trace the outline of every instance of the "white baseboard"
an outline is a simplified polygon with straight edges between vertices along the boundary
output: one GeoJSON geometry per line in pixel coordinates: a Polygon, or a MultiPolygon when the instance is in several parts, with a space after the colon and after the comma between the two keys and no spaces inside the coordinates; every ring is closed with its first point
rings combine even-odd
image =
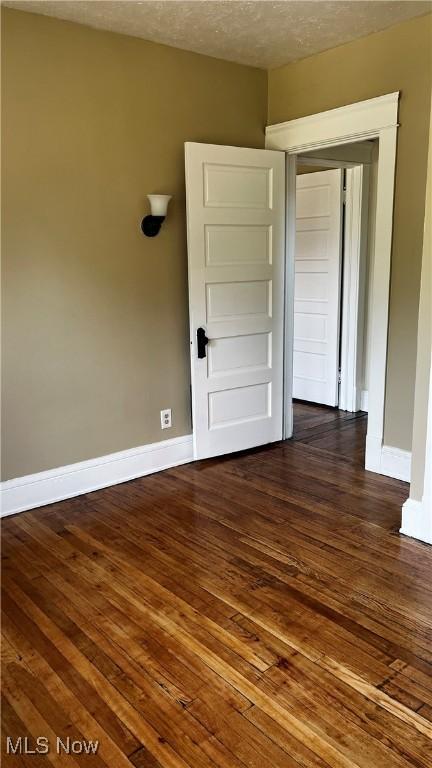
{"type": "Polygon", "coordinates": [[[368,392],[367,390],[363,390],[361,391],[360,404],[360,410],[366,412],[368,412],[368,392]]]}
{"type": "Polygon", "coordinates": [[[193,460],[193,447],[192,434],[134,448],[89,460],[6,481],[0,484],[1,494],[1,516],[9,515],[76,496],[189,462],[193,460]]]}
{"type": "Polygon", "coordinates": [[[408,498],[402,508],[402,521],[400,533],[427,543],[432,545],[432,510],[426,508],[426,500],[420,501],[408,498]]]}
{"type": "Polygon", "coordinates": [[[411,452],[393,447],[384,445],[382,448],[381,457],[381,474],[404,481],[409,483],[411,478],[411,452]]]}
{"type": "MultiPolygon", "coordinates": [[[[6,481],[0,484],[1,502],[1,517],[70,498],[192,461],[193,457],[193,445],[192,434],[135,448],[101,457],[6,481]]],[[[367,438],[366,469],[380,474],[410,482],[411,453],[394,447],[380,445],[380,441],[373,438],[367,438]]]]}
{"type": "Polygon", "coordinates": [[[379,439],[372,437],[366,437],[366,469],[373,472],[404,481],[410,483],[411,473],[411,452],[390,446],[382,445],[379,439]]]}

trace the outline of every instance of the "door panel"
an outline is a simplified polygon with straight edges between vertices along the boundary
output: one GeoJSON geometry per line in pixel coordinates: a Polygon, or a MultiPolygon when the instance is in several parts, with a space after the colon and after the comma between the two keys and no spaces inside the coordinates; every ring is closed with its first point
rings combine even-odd
{"type": "Polygon", "coordinates": [[[207,322],[218,320],[235,320],[243,316],[266,318],[271,318],[271,294],[272,286],[271,281],[263,280],[259,281],[229,282],[207,284],[206,288],[207,292],[207,322]]]}
{"type": "Polygon", "coordinates": [[[270,383],[258,384],[218,391],[209,393],[209,424],[210,428],[225,426],[229,424],[243,424],[245,420],[253,420],[270,417],[270,383]]]}
{"type": "Polygon", "coordinates": [[[191,342],[192,403],[195,457],[202,458],[236,451],[282,439],[284,239],[285,215],[285,156],[282,152],[190,143],[185,146],[188,238],[189,300],[191,342]],[[197,357],[196,334],[199,327],[203,327],[209,340],[205,359],[197,357]]]}
{"type": "Polygon", "coordinates": [[[296,209],[296,247],[295,270],[294,326],[293,379],[293,397],[333,406],[338,405],[339,335],[340,279],[342,236],[342,171],[338,169],[297,176],[296,209]]]}
{"type": "Polygon", "coordinates": [[[268,210],[271,202],[271,176],[266,168],[243,166],[204,163],[204,203],[206,207],[213,206],[219,208],[224,207],[268,210]]]}
{"type": "Polygon", "coordinates": [[[214,339],[208,349],[208,377],[247,369],[270,368],[271,354],[271,333],[263,333],[214,339]]]}
{"type": "Polygon", "coordinates": [[[230,225],[220,226],[209,225],[205,227],[206,237],[206,266],[216,266],[258,264],[271,264],[271,228],[263,226],[234,226],[230,225]]]}

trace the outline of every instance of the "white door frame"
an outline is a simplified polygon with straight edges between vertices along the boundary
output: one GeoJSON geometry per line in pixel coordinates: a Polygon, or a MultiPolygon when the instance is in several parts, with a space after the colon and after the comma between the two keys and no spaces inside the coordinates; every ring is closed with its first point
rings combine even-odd
{"type": "Polygon", "coordinates": [[[294,283],[293,276],[295,249],[295,195],[296,155],[308,151],[375,138],[379,139],[377,178],[376,222],[374,250],[372,256],[372,300],[368,430],[366,440],[366,469],[377,472],[381,472],[381,457],[383,444],[389,297],[393,217],[394,186],[399,92],[390,94],[309,116],[266,127],[266,148],[284,150],[287,154],[287,182],[286,279],[285,297],[286,315],[284,383],[285,409],[284,437],[292,435],[292,372],[294,283]]]}
{"type": "Polygon", "coordinates": [[[339,398],[339,409],[355,412],[361,409],[362,382],[359,378],[363,368],[363,353],[366,281],[367,230],[369,195],[369,166],[360,165],[346,169],[346,192],[342,300],[341,367],[339,398]]]}

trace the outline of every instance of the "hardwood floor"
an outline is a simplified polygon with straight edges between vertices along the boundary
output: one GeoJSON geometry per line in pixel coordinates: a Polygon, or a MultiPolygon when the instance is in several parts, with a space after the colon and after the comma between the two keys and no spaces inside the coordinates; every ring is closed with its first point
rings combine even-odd
{"type": "MultiPolygon", "coordinates": [[[[325,451],[329,458],[332,453],[334,459],[343,459],[363,469],[365,461],[365,448],[367,425],[367,414],[362,412],[356,413],[351,413],[332,408],[322,407],[299,401],[294,401],[294,438],[298,441],[325,451]]],[[[397,510],[396,524],[400,524],[400,510],[397,510]]]]}
{"type": "Polygon", "coordinates": [[[245,768],[395,768],[432,766],[432,548],[399,536],[400,508],[407,494],[407,485],[363,471],[361,465],[366,419],[297,403],[294,440],[235,456],[188,465],[3,520],[3,750],[8,736],[49,737],[51,750],[47,756],[9,755],[2,762],[9,767],[41,765],[154,768],[245,768]],[[55,737],[100,741],[96,756],[55,754],[55,737]]]}

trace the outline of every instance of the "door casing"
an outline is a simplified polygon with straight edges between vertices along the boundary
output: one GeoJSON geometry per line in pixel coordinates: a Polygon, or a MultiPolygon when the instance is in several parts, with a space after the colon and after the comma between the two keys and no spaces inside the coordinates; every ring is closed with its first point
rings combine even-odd
{"type": "Polygon", "coordinates": [[[372,260],[372,293],[369,407],[365,468],[382,474],[382,460],[387,352],[388,318],[393,217],[394,186],[399,92],[382,96],[313,115],[266,127],[266,148],[283,150],[287,153],[286,192],[287,209],[286,226],[285,334],[284,339],[284,417],[284,438],[292,436],[292,369],[294,306],[295,212],[296,166],[296,155],[308,151],[377,138],[379,142],[379,153],[378,157],[375,238],[372,260]]]}

